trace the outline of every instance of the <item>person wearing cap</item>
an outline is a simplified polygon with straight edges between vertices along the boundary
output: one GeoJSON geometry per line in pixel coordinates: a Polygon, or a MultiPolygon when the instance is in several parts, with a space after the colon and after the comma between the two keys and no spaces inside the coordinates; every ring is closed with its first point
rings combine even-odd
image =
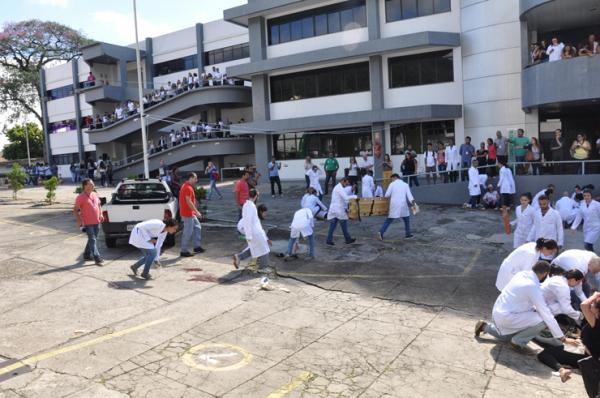
{"type": "Polygon", "coordinates": [[[532,242],[542,238],[555,240],[560,248],[564,245],[564,234],[562,218],[558,212],[550,207],[548,196],[543,195],[538,198],[539,209],[536,210],[534,214],[534,224],[528,236],[528,241],[532,242]]]}
{"type": "Polygon", "coordinates": [[[488,209],[495,209],[499,207],[499,195],[497,190],[495,190],[492,184],[488,184],[486,192],[483,197],[482,201],[485,208],[488,209]]]}

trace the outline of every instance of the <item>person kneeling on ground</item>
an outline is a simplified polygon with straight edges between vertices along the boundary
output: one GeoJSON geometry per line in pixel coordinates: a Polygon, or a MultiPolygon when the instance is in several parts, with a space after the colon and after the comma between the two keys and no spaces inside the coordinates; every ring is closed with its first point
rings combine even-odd
{"type": "Polygon", "coordinates": [[[576,340],[565,337],[556,320],[549,309],[544,299],[540,284],[548,275],[550,271],[550,264],[545,261],[538,261],[531,271],[522,271],[516,274],[504,288],[494,304],[492,315],[493,323],[488,323],[482,320],[478,321],[475,328],[475,336],[479,337],[481,333],[487,333],[502,341],[509,341],[512,348],[521,352],[530,353],[527,347],[528,342],[538,336],[547,326],[553,337],[565,343],[576,345],[576,340]]]}
{"type": "Polygon", "coordinates": [[[486,193],[484,194],[483,199],[483,204],[486,209],[495,209],[499,207],[499,196],[498,192],[494,188],[492,184],[488,184],[486,193]]]}
{"type": "Polygon", "coordinates": [[[298,256],[293,254],[294,248],[301,234],[301,236],[308,240],[309,250],[307,260],[314,260],[314,237],[313,230],[314,218],[310,209],[303,208],[295,212],[291,227],[290,238],[288,245],[287,253],[285,255],[285,261],[289,260],[292,257],[296,257],[298,256]]]}
{"type": "Polygon", "coordinates": [[[149,273],[152,263],[160,257],[160,251],[163,243],[168,233],[172,234],[176,233],[178,226],[176,219],[169,219],[164,222],[157,219],[152,219],[136,224],[131,233],[129,243],[140,250],[143,255],[137,262],[130,267],[135,276],[140,266],[145,265],[141,276],[145,279],[152,279],[149,273]]]}

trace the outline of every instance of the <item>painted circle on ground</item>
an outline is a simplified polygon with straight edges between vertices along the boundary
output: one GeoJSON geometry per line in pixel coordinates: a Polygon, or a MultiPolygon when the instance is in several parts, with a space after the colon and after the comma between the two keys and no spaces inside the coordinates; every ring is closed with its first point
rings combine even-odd
{"type": "Polygon", "coordinates": [[[208,371],[229,371],[238,369],[247,365],[252,359],[252,355],[242,348],[234,345],[222,343],[209,343],[207,344],[200,344],[192,347],[185,352],[182,356],[182,361],[187,365],[196,369],[208,371]]]}

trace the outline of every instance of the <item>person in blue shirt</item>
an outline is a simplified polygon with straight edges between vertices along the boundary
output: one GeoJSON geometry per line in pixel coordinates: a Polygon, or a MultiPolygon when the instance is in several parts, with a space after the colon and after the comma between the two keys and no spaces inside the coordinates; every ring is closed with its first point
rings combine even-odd
{"type": "Polygon", "coordinates": [[[280,179],[279,175],[279,171],[281,167],[281,163],[276,161],[276,157],[274,155],[268,164],[269,178],[271,186],[271,193],[272,197],[275,197],[275,184],[277,184],[279,196],[282,196],[282,191],[280,179]]]}
{"type": "MultiPolygon", "coordinates": [[[[472,159],[475,153],[475,149],[473,145],[471,145],[471,137],[467,136],[465,139],[465,143],[461,145],[459,149],[459,153],[461,157],[461,168],[466,169],[470,168],[472,159]]],[[[463,181],[468,179],[468,173],[464,171],[461,172],[463,181]]]]}

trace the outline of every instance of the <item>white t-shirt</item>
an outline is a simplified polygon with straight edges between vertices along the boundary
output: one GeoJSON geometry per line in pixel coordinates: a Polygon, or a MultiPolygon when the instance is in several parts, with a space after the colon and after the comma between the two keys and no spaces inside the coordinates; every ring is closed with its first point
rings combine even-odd
{"type": "Polygon", "coordinates": [[[551,44],[548,48],[546,52],[549,57],[549,62],[557,61],[563,59],[561,58],[563,49],[565,47],[563,43],[561,42],[560,44],[554,45],[551,44]]]}
{"type": "Polygon", "coordinates": [[[435,152],[433,151],[426,151],[424,155],[425,155],[425,159],[426,167],[434,167],[435,165],[435,152]]]}

